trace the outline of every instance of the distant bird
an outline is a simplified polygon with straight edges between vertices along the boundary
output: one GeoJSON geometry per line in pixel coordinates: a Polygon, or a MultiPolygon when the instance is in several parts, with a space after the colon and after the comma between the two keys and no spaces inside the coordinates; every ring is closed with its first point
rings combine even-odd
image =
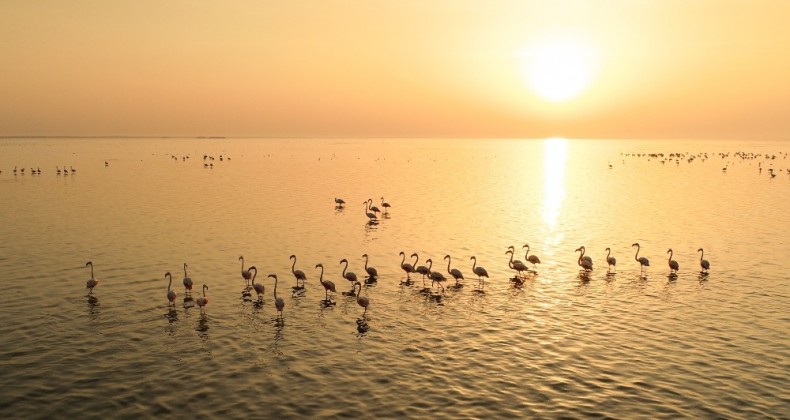
{"type": "Polygon", "coordinates": [[[241,262],[241,273],[242,277],[246,282],[246,286],[249,290],[250,284],[251,274],[249,270],[245,270],[244,267],[244,260],[243,256],[240,256],[239,259],[241,262]]]}
{"type": "Polygon", "coordinates": [[[170,303],[170,304],[174,305],[177,296],[175,291],[171,290],[172,278],[172,277],[170,272],[166,272],[165,276],[169,281],[167,291],[167,298],[170,303]]]}
{"type": "Polygon", "coordinates": [[[191,292],[193,285],[193,283],[191,279],[187,274],[187,263],[184,263],[183,268],[184,266],[184,275],[183,284],[185,288],[185,295],[190,295],[191,297],[191,292]]]}
{"type": "Polygon", "coordinates": [[[450,264],[451,266],[451,258],[449,254],[443,258],[448,260],[448,267],[447,269],[449,274],[455,279],[456,283],[455,288],[459,288],[463,286],[459,281],[460,280],[465,280],[461,271],[455,268],[451,269],[450,264]]]}
{"type": "Polygon", "coordinates": [[[366,271],[368,275],[368,279],[372,281],[373,280],[377,279],[378,275],[377,270],[373,267],[368,267],[368,256],[367,254],[363,254],[362,256],[365,260],[365,271],[366,271]]]}
{"type": "Polygon", "coordinates": [[[368,217],[370,222],[374,222],[377,221],[377,216],[373,213],[369,212],[368,203],[368,201],[363,202],[363,203],[365,206],[365,213],[367,217],[368,217]]]}
{"type": "Polygon", "coordinates": [[[541,263],[540,258],[535,255],[529,255],[530,248],[529,244],[525,244],[521,249],[526,248],[527,250],[525,255],[525,259],[529,262],[533,264],[533,271],[536,271],[536,264],[541,263]]]}
{"type": "Polygon", "coordinates": [[[343,207],[345,205],[345,201],[343,199],[339,198],[334,198],[334,200],[337,205],[337,207],[343,207]]]}
{"type": "Polygon", "coordinates": [[[679,265],[678,262],[672,259],[673,254],[673,250],[671,248],[667,250],[668,255],[669,253],[668,264],[671,270],[670,275],[676,274],[679,269],[679,265]]]}
{"type": "Polygon", "coordinates": [[[203,286],[203,295],[197,299],[196,304],[200,307],[201,311],[201,313],[204,313],[205,309],[205,307],[208,303],[207,295],[206,293],[208,289],[208,287],[205,283],[203,286]]]}
{"type": "Polygon", "coordinates": [[[324,288],[326,293],[325,298],[325,302],[330,302],[328,295],[328,291],[332,291],[336,293],[336,289],[333,282],[328,280],[323,280],[324,266],[320,263],[315,266],[315,268],[321,268],[321,272],[320,274],[319,281],[324,288]]]}
{"type": "MultiPolygon", "coordinates": [[[[405,253],[402,251],[398,254],[402,256],[402,261],[400,265],[401,269],[406,272],[407,276],[407,283],[410,282],[410,273],[416,272],[414,270],[413,264],[409,263],[405,263],[405,253]]],[[[414,265],[415,263],[416,265],[416,259],[415,261],[414,265]]],[[[413,258],[414,254],[412,254],[413,258]]]]}
{"type": "Polygon", "coordinates": [[[637,250],[635,256],[635,260],[640,263],[641,274],[644,276],[644,268],[649,266],[650,265],[649,260],[645,257],[638,258],[638,254],[641,248],[639,244],[640,243],[635,243],[631,246],[633,247],[637,247],[637,250]]]}
{"type": "Polygon", "coordinates": [[[381,204],[384,209],[384,213],[387,213],[389,209],[391,206],[390,204],[384,201],[384,197],[381,197],[381,204]]]}
{"type": "Polygon", "coordinates": [[[610,257],[611,251],[608,247],[604,250],[608,252],[607,253],[606,260],[610,271],[612,267],[616,267],[616,261],[615,257],[610,257]]]}
{"type": "Polygon", "coordinates": [[[255,279],[257,276],[257,267],[251,266],[248,270],[252,273],[252,277],[251,281],[254,289],[256,292],[258,302],[262,301],[262,296],[265,291],[265,286],[261,283],[255,283],[255,279]]]}
{"type": "Polygon", "coordinates": [[[583,268],[584,272],[587,273],[592,270],[593,270],[593,266],[591,260],[589,259],[585,259],[584,256],[585,249],[582,245],[582,247],[576,249],[575,251],[580,253],[579,257],[577,262],[579,266],[583,268]]]}
{"type": "Polygon", "coordinates": [[[271,274],[267,276],[275,279],[275,284],[273,293],[275,300],[275,307],[279,313],[279,317],[282,318],[283,314],[282,312],[285,305],[285,302],[283,298],[279,298],[277,295],[277,289],[278,279],[276,275],[275,274],[271,274]]]}
{"type": "Polygon", "coordinates": [[[521,276],[524,271],[528,271],[528,267],[524,263],[519,260],[513,260],[514,251],[511,249],[506,250],[506,255],[508,254],[510,255],[510,259],[508,263],[509,268],[513,269],[513,270],[517,271],[517,276],[521,276]]]}
{"type": "Polygon", "coordinates": [[[483,278],[483,277],[487,278],[489,277],[487,272],[485,268],[476,266],[477,262],[476,258],[477,257],[473,256],[469,259],[474,261],[473,266],[473,273],[477,275],[479,278],[479,286],[481,283],[484,287],[485,282],[483,278]]]}
{"type": "Polygon", "coordinates": [[[357,281],[357,277],[355,273],[348,271],[347,273],[348,263],[347,259],[341,259],[340,264],[346,263],[345,264],[342,274],[342,277],[352,283],[352,289],[353,287],[353,283],[357,281]]]}
{"type": "Polygon", "coordinates": [[[697,252],[701,252],[700,261],[700,265],[702,269],[700,274],[707,274],[710,267],[710,264],[708,260],[703,259],[704,255],[704,250],[700,247],[697,252]]]}
{"type": "Polygon", "coordinates": [[[295,290],[301,290],[305,287],[304,283],[306,280],[306,276],[304,272],[300,270],[295,270],[296,255],[292,255],[288,258],[293,260],[292,267],[292,274],[295,276],[297,285],[292,288],[295,290]],[[301,280],[302,284],[300,286],[299,282],[301,280]]]}
{"type": "Polygon", "coordinates": [[[86,288],[89,289],[89,295],[91,295],[93,291],[94,287],[98,286],[99,280],[94,277],[94,273],[93,264],[91,261],[88,261],[85,266],[90,266],[91,271],[91,275],[90,279],[86,282],[86,288]]]}

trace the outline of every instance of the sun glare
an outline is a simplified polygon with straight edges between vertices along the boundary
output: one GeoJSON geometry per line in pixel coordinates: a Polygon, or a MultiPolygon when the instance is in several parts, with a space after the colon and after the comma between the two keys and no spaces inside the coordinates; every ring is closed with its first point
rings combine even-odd
{"type": "Polygon", "coordinates": [[[538,41],[531,47],[527,49],[521,54],[522,75],[532,91],[544,100],[557,103],[568,101],[577,97],[589,86],[593,79],[597,70],[597,55],[594,49],[584,41],[572,39],[552,39],[538,41]]]}

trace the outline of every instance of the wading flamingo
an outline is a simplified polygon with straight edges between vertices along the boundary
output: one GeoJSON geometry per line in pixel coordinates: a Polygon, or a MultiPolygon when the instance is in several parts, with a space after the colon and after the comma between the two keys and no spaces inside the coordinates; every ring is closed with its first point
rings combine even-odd
{"type": "Polygon", "coordinates": [[[262,283],[255,283],[255,279],[257,276],[257,267],[252,266],[248,268],[252,273],[252,285],[257,295],[257,301],[260,302],[262,301],[262,295],[264,294],[265,288],[262,283]]]}
{"type": "Polygon", "coordinates": [[[710,267],[710,264],[708,260],[703,259],[704,254],[704,250],[700,247],[697,252],[701,252],[700,261],[700,265],[702,269],[701,274],[707,274],[710,267]]]}
{"type": "Polygon", "coordinates": [[[672,259],[673,254],[673,250],[671,248],[667,250],[668,255],[669,253],[668,264],[670,268],[670,275],[676,275],[676,274],[679,269],[679,265],[677,261],[672,259]]]}
{"type": "Polygon", "coordinates": [[[326,293],[325,296],[325,302],[331,302],[328,296],[328,291],[332,291],[336,293],[336,289],[334,283],[328,280],[323,280],[324,266],[320,263],[316,264],[315,268],[321,268],[321,272],[320,274],[319,281],[324,288],[326,293]]]}
{"type": "Polygon", "coordinates": [[[361,283],[357,282],[353,285],[354,292],[356,293],[356,300],[359,306],[360,306],[364,308],[363,317],[366,312],[370,302],[368,297],[363,296],[361,295],[362,287],[361,283]],[[356,292],[356,287],[359,286],[359,292],[356,292]]]}
{"type": "Polygon", "coordinates": [[[373,280],[377,279],[378,275],[377,270],[373,267],[368,267],[368,258],[369,258],[367,254],[363,254],[362,256],[365,260],[365,271],[366,271],[368,275],[368,279],[372,281],[373,280]]]}
{"type": "Polygon", "coordinates": [[[283,309],[285,305],[285,303],[284,299],[277,297],[277,289],[278,279],[276,275],[275,274],[271,274],[267,277],[274,278],[275,282],[274,290],[273,293],[275,300],[275,307],[279,313],[280,320],[281,318],[282,320],[283,313],[283,309]]]}
{"type": "Polygon", "coordinates": [[[454,287],[459,288],[463,287],[463,284],[459,283],[459,279],[464,281],[464,279],[463,275],[459,269],[453,268],[451,269],[450,264],[451,266],[451,256],[448,254],[443,258],[448,260],[448,267],[447,269],[449,274],[455,279],[456,283],[454,287]]]}
{"type": "Polygon", "coordinates": [[[191,278],[187,275],[187,263],[184,263],[183,268],[184,266],[184,275],[183,284],[185,288],[185,295],[190,296],[191,296],[191,291],[193,286],[193,282],[191,278]]]}
{"type": "Polygon", "coordinates": [[[650,265],[649,260],[645,257],[638,257],[638,254],[641,248],[642,247],[638,244],[640,243],[635,243],[631,245],[633,246],[631,247],[637,247],[637,248],[635,256],[635,260],[640,263],[640,265],[641,275],[644,276],[644,268],[649,266],[650,265]]]}
{"type": "Polygon", "coordinates": [[[170,272],[166,272],[165,277],[169,280],[168,284],[167,295],[166,295],[168,300],[171,305],[174,305],[177,296],[175,291],[171,290],[172,278],[171,274],[170,272]]]}
{"type": "Polygon", "coordinates": [[[90,261],[88,261],[85,266],[90,266],[91,271],[91,275],[90,279],[86,282],[86,288],[89,289],[89,293],[87,294],[91,295],[94,288],[98,285],[99,281],[99,280],[94,277],[93,263],[90,261]]]}
{"type": "Polygon", "coordinates": [[[196,302],[199,307],[200,307],[202,313],[206,312],[205,311],[205,307],[208,303],[207,295],[206,293],[208,289],[208,287],[205,283],[203,286],[203,292],[202,296],[198,298],[196,302]]]}
{"type": "Polygon", "coordinates": [[[611,252],[611,249],[607,247],[605,250],[607,253],[606,259],[610,272],[612,267],[615,267],[616,270],[616,261],[615,257],[610,256],[611,252]]]}
{"type": "Polygon", "coordinates": [[[296,255],[292,255],[288,258],[293,260],[292,265],[292,274],[295,276],[297,285],[292,288],[295,290],[301,290],[305,288],[304,283],[306,279],[306,276],[304,272],[300,270],[295,270],[296,255]],[[302,282],[301,287],[299,281],[301,280],[302,282]]]}
{"type": "Polygon", "coordinates": [[[487,272],[485,268],[476,266],[477,262],[476,258],[477,257],[473,256],[469,259],[474,261],[473,264],[473,273],[479,276],[479,287],[482,283],[483,288],[485,284],[485,280],[483,278],[483,277],[487,278],[489,277],[487,272]]]}
{"type": "Polygon", "coordinates": [[[525,244],[521,249],[526,248],[526,250],[525,259],[529,262],[533,264],[533,271],[536,271],[536,264],[541,263],[539,257],[533,254],[534,255],[529,255],[530,248],[529,244],[525,244]]]}

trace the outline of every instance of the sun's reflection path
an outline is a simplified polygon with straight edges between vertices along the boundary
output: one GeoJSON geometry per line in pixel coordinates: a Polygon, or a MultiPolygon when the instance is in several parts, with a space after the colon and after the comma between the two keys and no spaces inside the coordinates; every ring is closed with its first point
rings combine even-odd
{"type": "Polygon", "coordinates": [[[544,223],[549,234],[555,232],[559,216],[565,195],[565,176],[566,162],[568,155],[568,140],[561,138],[549,138],[544,141],[544,181],[542,207],[542,214],[544,223]]]}

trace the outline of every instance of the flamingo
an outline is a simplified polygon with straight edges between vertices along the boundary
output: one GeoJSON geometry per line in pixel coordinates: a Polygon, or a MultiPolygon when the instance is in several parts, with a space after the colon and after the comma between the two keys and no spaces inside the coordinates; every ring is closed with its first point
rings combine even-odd
{"type": "Polygon", "coordinates": [[[369,258],[367,254],[363,254],[362,256],[365,260],[365,269],[368,274],[368,279],[373,280],[377,279],[378,275],[377,270],[373,267],[368,267],[368,258],[369,258]]]}
{"type": "Polygon", "coordinates": [[[577,264],[583,268],[585,273],[590,272],[593,268],[593,266],[590,258],[586,259],[584,257],[585,249],[582,245],[582,247],[578,248],[574,251],[579,252],[580,252],[580,255],[577,264]]]}
{"type": "Polygon", "coordinates": [[[710,264],[708,260],[703,259],[704,253],[703,249],[699,248],[697,252],[701,252],[700,261],[700,265],[702,269],[700,274],[707,274],[710,267],[710,264]]]}
{"type": "Polygon", "coordinates": [[[255,279],[257,275],[257,267],[253,266],[250,266],[248,270],[252,272],[252,279],[251,277],[252,285],[253,287],[256,292],[257,296],[257,299],[260,303],[262,300],[262,295],[264,294],[265,288],[263,284],[261,283],[255,283],[255,279]]]}
{"type": "Polygon", "coordinates": [[[391,206],[390,204],[384,201],[384,197],[381,197],[381,204],[384,209],[384,213],[386,214],[391,206]]]}
{"type": "Polygon", "coordinates": [[[615,267],[616,269],[616,261],[615,257],[610,257],[611,251],[608,247],[604,250],[607,251],[607,255],[606,260],[610,271],[611,271],[611,267],[615,267]]]}
{"type": "Polygon", "coordinates": [[[369,218],[369,222],[373,222],[377,221],[377,218],[375,214],[368,211],[368,201],[363,202],[363,203],[365,206],[365,213],[368,218],[369,218]]]}
{"type": "Polygon", "coordinates": [[[279,317],[282,319],[283,314],[282,312],[285,305],[285,303],[284,299],[277,297],[277,287],[278,279],[276,275],[275,274],[271,274],[267,276],[275,279],[275,284],[273,293],[275,300],[275,306],[276,308],[279,313],[279,317]]]}
{"type": "Polygon", "coordinates": [[[321,268],[321,273],[319,279],[319,281],[324,288],[326,293],[325,297],[325,302],[331,302],[328,296],[328,291],[332,291],[336,293],[336,289],[334,284],[333,282],[328,280],[324,281],[323,278],[324,266],[320,263],[316,264],[315,268],[321,268]]]}
{"type": "Polygon", "coordinates": [[[85,266],[90,266],[91,270],[91,277],[86,283],[86,288],[90,290],[88,294],[91,295],[94,288],[98,285],[99,281],[99,280],[94,277],[93,263],[90,261],[88,261],[85,266]]]}
{"type": "Polygon", "coordinates": [[[414,271],[421,274],[423,279],[423,283],[425,281],[425,277],[430,271],[429,267],[423,266],[425,265],[417,266],[416,267],[417,261],[418,263],[419,258],[417,253],[414,253],[410,256],[418,258],[416,259],[414,264],[415,266],[414,271]]]}
{"type": "Polygon", "coordinates": [[[193,282],[189,276],[188,278],[187,271],[187,263],[184,263],[184,275],[183,284],[185,288],[185,295],[191,296],[191,291],[193,286],[193,282]]]}
{"type": "Polygon", "coordinates": [[[355,282],[353,286],[354,292],[355,292],[357,297],[356,300],[358,304],[358,305],[364,308],[363,317],[366,312],[370,302],[368,297],[366,297],[361,295],[362,287],[361,283],[359,282],[355,282]],[[356,287],[359,286],[359,292],[356,292],[356,287]]]}
{"type": "Polygon", "coordinates": [[[582,246],[576,251],[581,250],[582,253],[581,258],[582,260],[588,262],[591,268],[589,269],[592,270],[593,261],[591,257],[584,255],[586,252],[586,248],[583,246],[582,246]]]}
{"type": "Polygon", "coordinates": [[[367,202],[368,202],[368,205],[369,209],[375,213],[381,213],[380,209],[376,206],[373,205],[373,201],[372,198],[369,198],[367,202]]]}
{"type": "Polygon", "coordinates": [[[641,248],[642,247],[638,244],[640,243],[635,243],[631,245],[633,246],[631,247],[637,247],[637,250],[635,256],[635,260],[640,263],[640,267],[642,275],[644,276],[644,268],[649,266],[650,265],[649,260],[645,257],[638,258],[638,254],[641,248]]]}
{"type": "Polygon", "coordinates": [[[525,255],[525,259],[529,262],[533,264],[533,270],[536,271],[536,264],[541,263],[540,258],[535,255],[530,255],[528,256],[530,248],[529,244],[525,244],[521,249],[526,248],[527,250],[525,255]]]}
{"type": "Polygon", "coordinates": [[[208,300],[206,294],[208,287],[205,283],[203,286],[203,293],[202,297],[199,297],[196,302],[199,307],[200,307],[201,311],[202,314],[205,310],[205,306],[208,304],[208,300]]]}
{"type": "Polygon", "coordinates": [[[473,271],[479,278],[479,284],[480,286],[481,282],[484,287],[484,282],[483,277],[487,278],[489,277],[487,272],[485,268],[476,266],[477,262],[476,258],[477,257],[473,256],[469,259],[474,261],[473,266],[473,271]]]}
{"type": "MultiPolygon", "coordinates": [[[[416,272],[414,270],[413,264],[408,263],[405,263],[405,254],[402,250],[398,255],[402,256],[402,261],[400,265],[401,269],[405,271],[407,275],[407,279],[406,284],[410,283],[410,273],[416,272]]],[[[416,264],[416,260],[415,262],[414,264],[416,264]]],[[[414,256],[414,254],[411,255],[414,256]]]]}
{"type": "Polygon", "coordinates": [[[342,207],[345,205],[345,201],[341,198],[334,198],[334,200],[337,205],[337,207],[342,207]]]}
{"type": "Polygon", "coordinates": [[[357,277],[355,273],[348,271],[347,273],[348,263],[347,259],[341,259],[340,264],[346,263],[345,264],[342,275],[345,279],[352,283],[352,289],[353,287],[353,283],[357,281],[357,277]]]}
{"type": "Polygon", "coordinates": [[[455,288],[459,288],[463,287],[463,284],[459,283],[459,279],[464,281],[463,273],[462,275],[461,271],[455,268],[451,269],[450,267],[451,263],[451,258],[449,254],[443,258],[448,260],[448,269],[447,267],[448,272],[455,280],[456,281],[455,288]]]}
{"type": "Polygon", "coordinates": [[[679,265],[677,261],[673,260],[672,261],[673,251],[670,247],[666,253],[670,254],[668,260],[668,264],[670,268],[670,275],[676,275],[676,274],[679,269],[679,265]]]}
{"type": "Polygon", "coordinates": [[[506,256],[508,254],[510,255],[510,259],[508,263],[509,268],[513,269],[513,270],[517,271],[517,276],[521,276],[523,271],[528,271],[528,267],[525,266],[522,261],[517,260],[513,260],[514,251],[512,249],[508,249],[506,252],[506,256]]]}
{"type": "Polygon", "coordinates": [[[297,285],[292,288],[295,290],[301,290],[305,288],[304,283],[306,279],[306,276],[304,272],[300,270],[295,270],[296,255],[292,255],[288,258],[293,260],[292,267],[292,274],[295,276],[297,285]],[[300,287],[299,283],[300,279],[302,281],[302,285],[300,287]]]}
{"type": "Polygon", "coordinates": [[[246,282],[246,286],[248,290],[250,288],[250,284],[251,274],[249,270],[244,270],[244,260],[243,256],[240,256],[239,259],[241,262],[241,274],[243,278],[246,282]]]}
{"type": "Polygon", "coordinates": [[[171,305],[175,305],[176,296],[176,292],[172,290],[171,291],[172,277],[170,272],[166,272],[165,277],[169,280],[167,292],[167,298],[171,305]]]}
{"type": "MultiPolygon", "coordinates": [[[[442,289],[443,293],[445,289],[442,283],[442,282],[446,281],[446,279],[442,273],[437,271],[430,271],[429,274],[429,278],[431,278],[432,282],[431,288],[433,288],[434,283],[439,283],[439,284],[442,289]]],[[[433,260],[429,259],[425,261],[430,264],[428,265],[432,267],[432,261],[433,260]]]]}

